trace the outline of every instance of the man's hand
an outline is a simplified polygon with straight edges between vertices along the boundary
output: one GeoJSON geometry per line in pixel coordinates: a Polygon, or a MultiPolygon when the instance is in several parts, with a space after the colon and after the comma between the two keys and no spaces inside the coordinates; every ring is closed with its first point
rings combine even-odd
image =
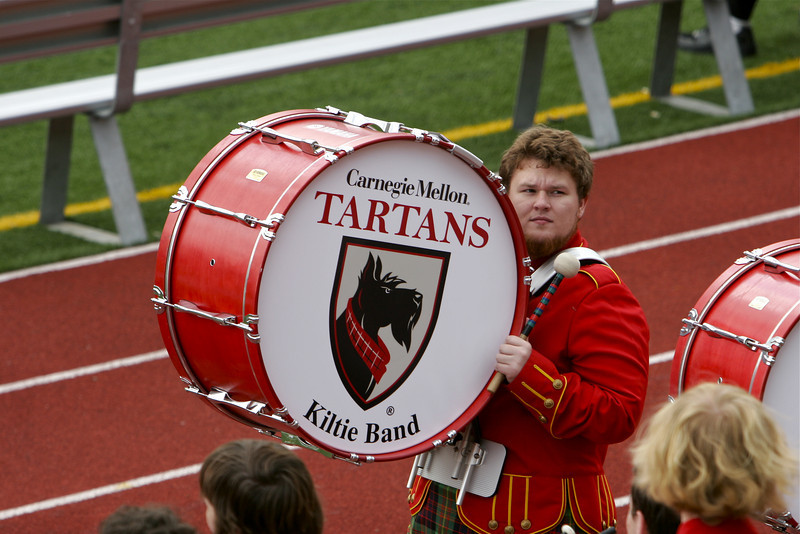
{"type": "Polygon", "coordinates": [[[504,343],[500,345],[496,358],[495,370],[505,375],[507,381],[510,383],[516,378],[529,358],[532,351],[531,345],[528,341],[513,335],[509,335],[506,339],[504,343]]]}

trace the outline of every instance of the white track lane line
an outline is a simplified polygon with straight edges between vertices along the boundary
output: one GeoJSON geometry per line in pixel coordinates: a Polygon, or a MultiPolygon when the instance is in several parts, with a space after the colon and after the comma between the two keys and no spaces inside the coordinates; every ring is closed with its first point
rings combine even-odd
{"type": "Polygon", "coordinates": [[[136,488],[142,487],[192,475],[199,473],[201,464],[195,464],[189,466],[142,477],[81,492],[46,500],[23,506],[0,511],[0,521],[49,509],[85,501],[136,488]]]}
{"type": "Polygon", "coordinates": [[[93,375],[117,369],[136,365],[169,357],[165,348],[161,350],[93,365],[86,366],[64,371],[49,374],[4,384],[0,384],[0,395],[39,386],[89,375],[93,375]]]}

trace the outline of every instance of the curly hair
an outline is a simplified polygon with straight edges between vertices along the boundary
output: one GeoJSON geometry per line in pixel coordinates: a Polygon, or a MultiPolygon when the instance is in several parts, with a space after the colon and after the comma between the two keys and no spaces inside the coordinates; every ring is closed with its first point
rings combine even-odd
{"type": "Polygon", "coordinates": [[[514,172],[526,161],[530,159],[536,159],[544,163],[547,167],[551,166],[566,170],[572,177],[576,184],[578,196],[581,200],[587,198],[592,186],[594,165],[588,152],[571,131],[554,129],[543,125],[536,125],[521,133],[502,156],[499,171],[504,186],[508,189],[514,172]]]}
{"type": "Polygon", "coordinates": [[[796,456],[789,448],[784,434],[763,403],[737,386],[711,383],[704,383],[688,389],[671,404],[667,403],[652,416],[638,442],[633,448],[634,483],[655,499],[677,510],[692,513],[711,525],[730,517],[741,518],[754,513],[761,513],[770,508],[785,509],[784,496],[797,466],[796,456]]]}
{"type": "Polygon", "coordinates": [[[302,459],[279,443],[253,439],[244,439],[227,443],[214,450],[204,461],[200,471],[199,480],[202,494],[213,506],[216,518],[214,529],[215,534],[322,534],[323,512],[310,474],[302,459]]]}

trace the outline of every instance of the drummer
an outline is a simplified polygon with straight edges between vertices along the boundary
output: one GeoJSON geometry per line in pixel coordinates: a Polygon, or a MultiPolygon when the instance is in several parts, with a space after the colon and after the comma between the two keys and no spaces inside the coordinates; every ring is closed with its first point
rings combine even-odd
{"type": "MultiPolygon", "coordinates": [[[[494,496],[482,497],[467,493],[461,506],[456,506],[456,489],[419,477],[415,480],[409,499],[412,515],[409,533],[562,533],[561,525],[568,525],[577,533],[595,533],[616,524],[614,497],[602,468],[608,445],[626,440],[634,431],[642,414],[648,378],[648,327],[641,306],[613,269],[591,250],[577,227],[586,210],[593,177],[593,161],[573,133],[538,125],[522,133],[502,157],[500,174],[520,221],[534,268],[547,269],[547,261],[566,249],[575,248],[582,265],[578,275],[563,280],[531,333],[530,342],[512,335],[498,349],[495,369],[506,376],[506,381],[477,417],[482,438],[502,444],[506,449],[505,463],[494,496]]],[[[531,295],[527,314],[532,314],[547,284],[531,295]]]]}

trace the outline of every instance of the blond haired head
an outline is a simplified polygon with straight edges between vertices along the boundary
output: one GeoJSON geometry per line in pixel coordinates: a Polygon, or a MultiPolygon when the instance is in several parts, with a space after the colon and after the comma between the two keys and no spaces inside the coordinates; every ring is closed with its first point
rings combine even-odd
{"type": "Polygon", "coordinates": [[[723,384],[705,383],[687,390],[672,403],[665,404],[652,416],[638,442],[633,448],[634,483],[643,489],[655,499],[679,511],[691,513],[712,524],[729,517],[739,518],[770,509],[785,510],[784,496],[797,465],[794,453],[789,449],[783,432],[762,403],[739,387],[723,384]]]}

